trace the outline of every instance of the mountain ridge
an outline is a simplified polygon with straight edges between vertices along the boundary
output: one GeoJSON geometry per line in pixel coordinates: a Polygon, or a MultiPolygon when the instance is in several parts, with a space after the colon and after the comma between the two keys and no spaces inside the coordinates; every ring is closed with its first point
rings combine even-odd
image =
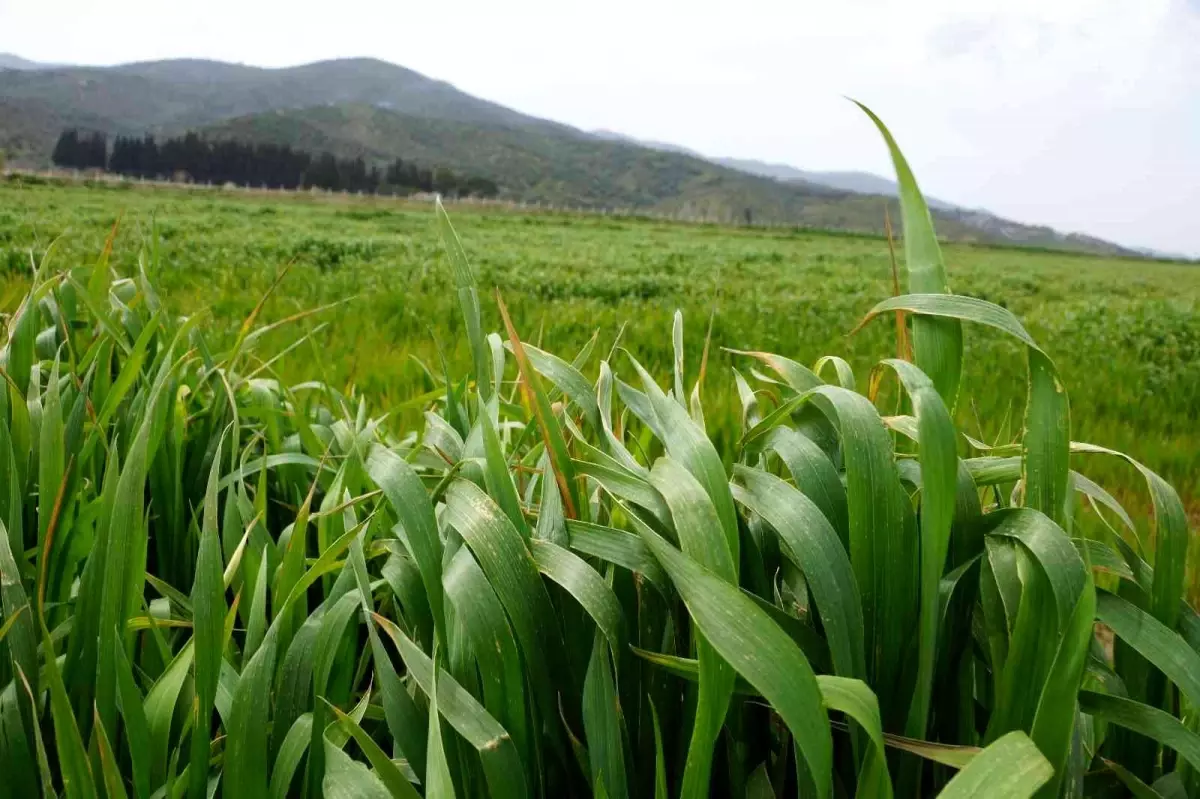
{"type": "Polygon", "coordinates": [[[37,100],[55,109],[66,121],[81,115],[108,120],[105,132],[133,134],[184,125],[201,126],[223,119],[257,112],[335,104],[369,103],[429,117],[563,130],[568,126],[532,117],[461,91],[450,84],[375,58],[324,60],[294,67],[268,68],[199,59],[177,59],[137,62],[109,67],[51,67],[0,72],[0,98],[12,103],[37,100]]]}
{"type": "MultiPolygon", "coordinates": [[[[815,184],[853,193],[898,196],[898,185],[892,180],[866,171],[819,171],[805,170],[788,164],[751,159],[723,156],[710,156],[684,146],[653,140],[640,139],[607,129],[590,130],[590,134],[606,140],[619,140],[639,144],[644,147],[685,154],[744,172],[785,182],[815,184]]],[[[949,209],[962,207],[927,195],[925,200],[931,209],[949,209]]]]}
{"type": "Polygon", "coordinates": [[[0,69],[21,70],[35,70],[53,68],[59,65],[47,64],[26,59],[11,53],[0,53],[0,69]]]}

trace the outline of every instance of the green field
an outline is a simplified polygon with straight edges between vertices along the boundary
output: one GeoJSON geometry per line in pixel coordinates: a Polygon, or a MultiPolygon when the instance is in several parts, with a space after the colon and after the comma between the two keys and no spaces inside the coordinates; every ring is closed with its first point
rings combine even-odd
{"type": "MultiPolygon", "coordinates": [[[[131,187],[38,185],[14,179],[0,185],[0,311],[12,311],[27,285],[30,248],[38,259],[55,240],[50,262],[62,268],[95,261],[115,220],[121,219],[111,261],[121,274],[134,274],[141,256],[173,309],[210,312],[213,329],[231,337],[285,264],[294,265],[262,312],[268,322],[341,300],[345,304],[281,328],[263,351],[273,353],[311,331],[310,339],[270,366],[284,380],[310,379],[317,370],[336,385],[355,384],[401,427],[417,425],[419,411],[405,402],[432,388],[416,358],[440,376],[438,346],[444,348],[454,374],[462,374],[469,360],[452,286],[429,205],[388,200],[131,187]]],[[[820,232],[719,227],[597,216],[536,213],[460,204],[449,209],[483,288],[499,288],[523,336],[566,355],[598,335],[597,352],[607,353],[624,325],[620,343],[658,374],[671,365],[671,315],[683,311],[689,383],[696,376],[711,312],[715,309],[704,401],[709,435],[728,442],[740,428],[740,407],[730,373],[736,360],[719,347],[766,350],[810,364],[826,353],[848,358],[864,391],[870,367],[892,347],[894,326],[881,321],[850,335],[866,311],[893,291],[888,246],[883,239],[820,232]]],[[[950,244],[943,249],[952,289],[1011,308],[1056,361],[1070,390],[1073,438],[1128,451],[1174,483],[1194,517],[1200,508],[1200,268],[1179,264],[950,244]]],[[[963,396],[974,400],[959,410],[959,428],[990,443],[1009,441],[1019,430],[1025,355],[1009,340],[974,326],[968,336],[963,396]]],[[[1141,506],[1145,501],[1115,488],[1138,483],[1106,461],[1076,466],[1107,482],[1122,499],[1141,506]]],[[[483,291],[484,330],[502,329],[493,298],[483,291]]],[[[595,376],[595,355],[584,373],[595,376]]]]}
{"type": "Polygon", "coordinates": [[[1,189],[0,516],[0,797],[499,799],[593,795],[614,799],[756,797],[999,799],[1200,796],[1200,583],[1188,514],[1196,513],[1199,269],[1006,249],[946,248],[947,276],[922,202],[896,150],[908,244],[897,298],[887,240],[815,232],[727,228],[465,206],[212,190],[10,181],[1,189]],[[855,333],[880,299],[888,310],[855,333]]]}

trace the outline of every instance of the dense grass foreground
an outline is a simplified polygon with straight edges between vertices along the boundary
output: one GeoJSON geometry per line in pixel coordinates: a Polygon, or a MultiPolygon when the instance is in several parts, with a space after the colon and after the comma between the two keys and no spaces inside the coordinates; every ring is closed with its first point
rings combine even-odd
{"type": "Polygon", "coordinates": [[[865,381],[835,356],[809,367],[767,352],[735,353],[743,430],[720,452],[704,431],[705,365],[686,375],[681,317],[672,332],[676,365],[664,388],[630,353],[587,346],[568,360],[523,343],[499,298],[504,334],[485,334],[474,275],[446,215],[439,212],[473,365],[468,376],[434,365],[423,430],[397,437],[363,400],[317,381],[289,385],[274,378],[274,353],[259,351],[280,332],[251,314],[228,350],[210,348],[200,316],[179,319],[164,308],[145,271],[117,278],[105,252],[96,263],[53,274],[44,267],[7,327],[0,419],[0,794],[90,796],[680,796],[1200,796],[1200,619],[1184,600],[1189,530],[1177,493],[1139,465],[1154,515],[1142,525],[1085,472],[1097,459],[1125,456],[1071,439],[1067,393],[1056,364],[1007,309],[950,292],[927,210],[904,161],[888,137],[902,186],[908,292],[865,310],[864,324],[896,330],[898,357],[880,361],[865,381]],[[1028,398],[1017,443],[992,446],[956,430],[965,334],[982,325],[1009,336],[1027,350],[1028,398]],[[1106,521],[1102,538],[1072,538],[1073,522],[1085,510],[1106,521]]]}

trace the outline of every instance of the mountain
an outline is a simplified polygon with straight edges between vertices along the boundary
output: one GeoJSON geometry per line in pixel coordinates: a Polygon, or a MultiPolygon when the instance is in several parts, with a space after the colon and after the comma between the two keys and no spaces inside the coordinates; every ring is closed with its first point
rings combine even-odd
{"type": "MultiPolygon", "coordinates": [[[[219,120],[266,111],[359,103],[374,105],[424,117],[479,123],[489,123],[548,130],[571,130],[567,127],[527,116],[497,104],[464,93],[445,82],[434,80],[408,69],[373,59],[347,59],[321,62],[285,69],[268,69],[205,60],[181,59],[107,67],[78,67],[0,71],[0,99],[12,113],[27,105],[35,116],[51,113],[61,124],[129,134],[208,125],[219,120]]],[[[47,156],[54,140],[28,154],[34,157],[47,156]]]]}
{"type": "MultiPolygon", "coordinates": [[[[948,223],[964,224],[974,232],[965,238],[980,237],[986,240],[1022,245],[1171,259],[1179,257],[1150,250],[1124,248],[1099,238],[1077,233],[1063,233],[1047,226],[1029,225],[1011,221],[981,209],[969,209],[926,195],[926,202],[938,221],[938,234],[957,239],[962,234],[946,233],[948,223]]],[[[811,187],[816,186],[859,195],[872,195],[892,198],[898,197],[899,187],[895,181],[872,173],[857,171],[808,171],[785,164],[729,157],[711,157],[678,145],[634,138],[611,130],[599,129],[590,131],[591,136],[608,141],[621,141],[660,151],[685,154],[735,170],[784,183],[811,187]]]]}
{"type": "Polygon", "coordinates": [[[1025,246],[1033,246],[1104,253],[1112,252],[1115,247],[1121,254],[1146,256],[1145,252],[1120,247],[1097,237],[1079,233],[1064,233],[1047,226],[1029,225],[1008,220],[984,210],[975,210],[956,207],[934,211],[935,217],[954,220],[981,232],[987,238],[1025,246]]]}
{"type": "MultiPolygon", "coordinates": [[[[966,208],[926,195],[926,201],[930,208],[942,218],[956,220],[992,238],[1017,244],[1104,252],[1114,245],[1099,238],[1076,233],[1062,233],[1047,226],[1028,225],[1004,219],[986,210],[966,208]]],[[[714,162],[735,169],[789,183],[815,184],[852,193],[898,197],[898,186],[895,181],[871,173],[859,171],[808,171],[787,165],[747,159],[725,158],[712,158],[714,162]]],[[[1149,257],[1159,257],[1156,253],[1138,250],[1137,253],[1149,257]]]]}
{"type": "Polygon", "coordinates": [[[0,70],[37,70],[54,68],[58,65],[47,64],[39,62],[31,61],[9,53],[0,53],[0,70]]]}
{"type": "MultiPolygon", "coordinates": [[[[676,146],[634,141],[620,134],[584,131],[509,109],[403,67],[373,59],[344,59],[276,69],[192,59],[133,63],[114,67],[50,67],[8,57],[12,63],[35,67],[0,69],[0,146],[15,164],[46,165],[59,131],[73,126],[115,135],[170,135],[198,129],[211,136],[279,143],[382,162],[399,157],[427,166],[444,166],[460,172],[493,178],[507,198],[576,207],[650,210],[718,221],[770,223],[881,232],[883,199],[876,194],[895,194],[891,182],[856,172],[858,185],[823,183],[831,173],[767,174],[748,163],[724,164],[676,146]],[[861,182],[873,177],[880,185],[861,182]]],[[[1019,225],[984,214],[949,207],[934,211],[940,235],[959,240],[1027,244],[1114,253],[1125,250],[1098,240],[1066,237],[1047,228],[1019,225]]]]}
{"type": "MultiPolygon", "coordinates": [[[[607,140],[635,143],[648,148],[691,155],[739,171],[784,182],[814,184],[847,192],[894,197],[898,195],[898,187],[895,181],[871,173],[858,171],[807,171],[785,164],[729,157],[711,157],[682,146],[650,140],[641,140],[613,131],[601,129],[591,131],[591,135],[607,140]]],[[[958,207],[936,198],[926,196],[926,200],[931,209],[953,209],[958,207]]]]}
{"type": "MultiPolygon", "coordinates": [[[[785,182],[725,167],[702,158],[632,143],[622,135],[564,135],[556,131],[539,132],[506,126],[424,118],[370,106],[332,106],[250,115],[220,122],[203,130],[212,137],[278,143],[312,151],[323,151],[380,162],[399,157],[430,165],[440,165],[496,179],[508,197],[534,202],[588,208],[635,208],[728,222],[743,222],[748,209],[752,221],[882,233],[883,197],[844,191],[813,183],[785,182]]],[[[1041,246],[1106,253],[1126,252],[1100,239],[1061,234],[1049,228],[1023,225],[980,212],[934,209],[939,235],[956,240],[1041,246]]]]}
{"type": "MultiPolygon", "coordinates": [[[[859,171],[815,171],[803,170],[789,165],[746,159],[719,157],[712,160],[725,166],[747,172],[787,182],[801,182],[814,183],[849,192],[890,196],[898,196],[898,186],[893,180],[871,173],[859,171]]],[[[934,209],[952,209],[958,206],[932,197],[926,196],[927,204],[934,209]]]]}
{"type": "MultiPolygon", "coordinates": [[[[695,150],[676,144],[646,139],[640,139],[617,132],[604,129],[589,130],[591,136],[611,141],[617,141],[632,144],[651,149],[680,154],[711,161],[715,163],[720,163],[721,159],[710,158],[695,150]]],[[[756,174],[760,174],[750,170],[738,170],[756,174]]]]}
{"type": "MultiPolygon", "coordinates": [[[[211,137],[280,143],[312,151],[330,151],[343,156],[362,156],[372,162],[400,157],[428,165],[442,165],[496,179],[505,195],[517,199],[569,207],[645,209],[727,221],[742,221],[748,208],[752,220],[843,227],[853,220],[866,218],[868,203],[880,214],[878,202],[818,187],[804,189],[727,169],[697,158],[579,134],[423,117],[362,104],[311,108],[251,115],[224,121],[204,129],[211,137]]],[[[960,233],[971,232],[960,224],[960,233]]]]}

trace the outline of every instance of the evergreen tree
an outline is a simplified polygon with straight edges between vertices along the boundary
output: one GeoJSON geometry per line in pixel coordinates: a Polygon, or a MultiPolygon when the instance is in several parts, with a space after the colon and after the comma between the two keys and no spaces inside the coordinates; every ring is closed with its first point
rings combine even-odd
{"type": "Polygon", "coordinates": [[[307,185],[332,190],[337,189],[339,177],[338,172],[338,161],[334,155],[325,151],[313,163],[308,176],[307,185]]]}
{"type": "Polygon", "coordinates": [[[95,132],[88,138],[86,147],[84,168],[104,170],[107,164],[107,137],[104,133],[95,132]]]}
{"type": "Polygon", "coordinates": [[[434,191],[447,196],[455,196],[459,193],[457,177],[449,170],[443,167],[437,167],[432,172],[432,187],[434,191]]]}
{"type": "Polygon", "coordinates": [[[474,176],[472,176],[465,181],[465,193],[471,196],[487,198],[495,197],[498,193],[498,187],[496,183],[490,179],[474,176]]]}
{"type": "Polygon", "coordinates": [[[52,156],[53,163],[62,167],[76,169],[104,169],[107,164],[107,137],[102,133],[80,134],[78,130],[71,129],[63,132],[56,143],[52,156]]]}
{"type": "Polygon", "coordinates": [[[414,186],[420,191],[428,193],[433,191],[433,185],[432,172],[427,169],[417,169],[414,182],[414,186]]]}
{"type": "Polygon", "coordinates": [[[367,177],[367,172],[364,160],[361,156],[344,162],[339,172],[343,189],[350,191],[362,191],[366,189],[367,177]]]}
{"type": "Polygon", "coordinates": [[[138,144],[135,168],[140,176],[151,178],[159,177],[159,163],[158,148],[153,136],[146,135],[138,144]]]}
{"type": "Polygon", "coordinates": [[[123,136],[115,136],[112,149],[107,166],[109,171],[118,174],[133,174],[133,161],[132,144],[133,140],[123,136]]]}
{"type": "Polygon", "coordinates": [[[52,154],[52,160],[55,165],[66,168],[77,168],[79,155],[79,137],[76,129],[62,131],[52,154]]]}

